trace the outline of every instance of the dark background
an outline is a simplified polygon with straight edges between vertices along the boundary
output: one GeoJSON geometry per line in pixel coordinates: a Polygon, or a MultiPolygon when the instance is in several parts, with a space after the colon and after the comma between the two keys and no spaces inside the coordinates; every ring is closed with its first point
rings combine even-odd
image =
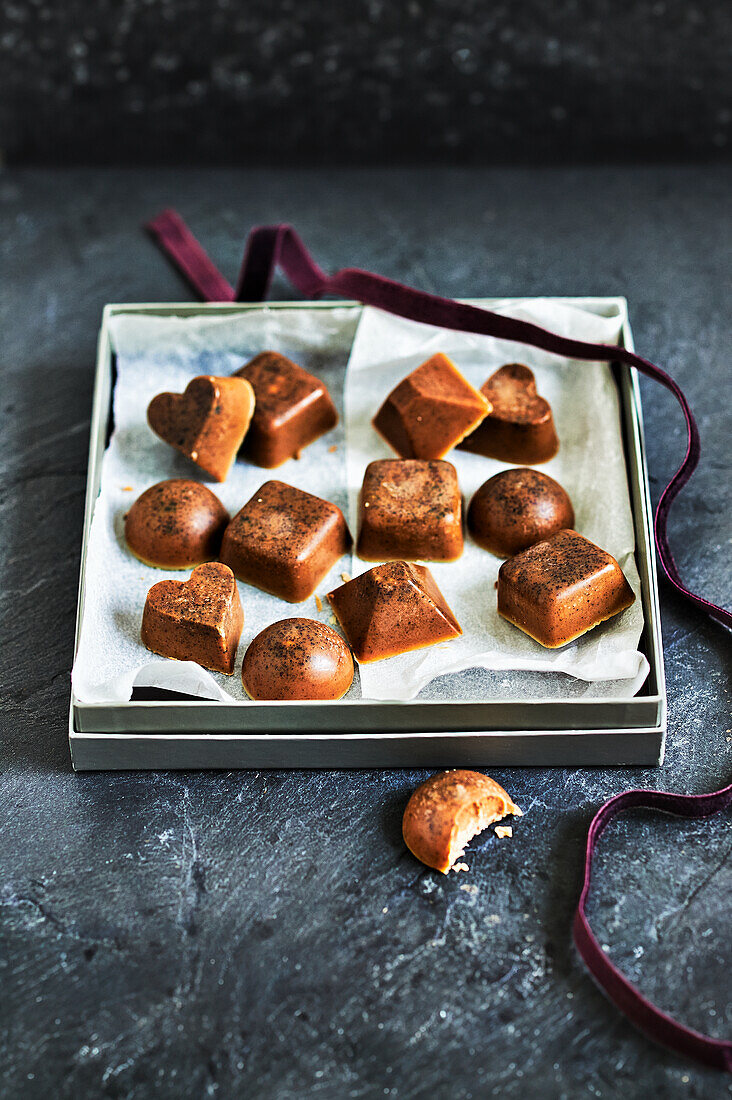
{"type": "MultiPolygon", "coordinates": [[[[660,583],[669,716],[666,759],[662,768],[487,768],[526,812],[507,841],[488,830],[468,847],[469,873],[444,877],[416,863],[400,840],[401,813],[423,770],[72,774],[67,725],[95,345],[103,305],[109,301],[181,301],[189,291],[139,228],[143,219],[174,201],[225,273],[235,275],[247,226],[282,219],[295,224],[327,270],[353,262],[427,289],[452,295],[627,294],[637,349],[669,370],[687,392],[702,429],[702,464],[674,506],[670,540],[687,584],[719,603],[729,599],[732,492],[726,388],[729,372],[729,167],[709,166],[357,170],[14,169],[0,178],[0,261],[9,275],[0,295],[3,362],[0,384],[0,629],[4,669],[0,685],[0,1098],[7,1100],[460,1100],[731,1100],[732,1079],[650,1044],[600,995],[572,947],[571,924],[580,886],[583,847],[592,815],[612,793],[641,786],[701,794],[732,780],[729,635],[660,583]],[[446,217],[446,195],[460,198],[446,217]]],[[[604,836],[590,910],[593,926],[617,963],[666,1009],[717,1038],[732,1036],[729,929],[732,925],[732,815],[685,823],[653,814],[629,814],[604,836]]],[[[650,381],[642,383],[653,504],[684,453],[683,419],[671,395],[650,381]]]]}
{"type": "Polygon", "coordinates": [[[729,154],[732,117],[732,5],[726,0],[533,0],[521,4],[466,0],[174,0],[6,0],[0,42],[0,143],[8,163],[80,164],[157,163],[183,164],[408,163],[414,162],[473,163],[653,159],[715,159],[729,154]]]}
{"type": "MultiPolygon", "coordinates": [[[[732,502],[729,437],[730,164],[730,150],[732,5],[727,0],[452,2],[235,3],[231,0],[9,0],[0,9],[0,267],[0,639],[0,1100],[381,1100],[715,1100],[732,1097],[732,1079],[649,1043],[596,990],[571,943],[588,824],[605,798],[634,785],[701,794],[732,779],[729,634],[659,583],[669,710],[666,759],[660,768],[489,768],[526,812],[508,841],[489,830],[469,845],[469,874],[442,876],[416,863],[400,840],[401,812],[424,770],[72,774],[67,724],[96,337],[105,302],[186,301],[189,291],[140,229],[163,206],[177,206],[227,277],[234,278],[251,225],[290,220],[328,271],[352,263],[448,296],[627,295],[637,350],[668,370],[688,394],[701,428],[702,465],[675,504],[669,532],[679,569],[691,588],[722,604],[729,599],[732,502]]],[[[614,961],[666,1010],[718,1039],[731,1036],[732,821],[729,813],[686,823],[643,812],[623,816],[603,837],[590,904],[592,925],[614,961]]],[[[685,451],[683,418],[668,392],[642,381],[650,484],[654,506],[685,451]]]]}

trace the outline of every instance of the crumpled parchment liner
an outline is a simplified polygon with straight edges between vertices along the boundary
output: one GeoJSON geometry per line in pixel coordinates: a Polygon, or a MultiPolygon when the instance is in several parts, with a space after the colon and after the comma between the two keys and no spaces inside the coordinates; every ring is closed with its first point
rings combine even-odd
{"type": "MultiPolygon", "coordinates": [[[[241,658],[250,640],[270,621],[302,615],[335,625],[325,594],[341,583],[341,573],[357,574],[369,565],[344,556],[318,588],[323,610],[311,599],[295,606],[239,583],[246,618],[234,676],[209,673],[193,663],[164,660],[149,653],[138,639],[142,610],[150,586],[163,578],[185,579],[189,572],[161,571],[144,565],[127,552],[123,536],[123,516],[144,488],[167,477],[189,477],[208,483],[233,515],[269,477],[278,478],[350,509],[353,534],[355,501],[366,462],[391,453],[370,427],[370,418],[391,385],[436,347],[454,356],[461,369],[479,386],[500,363],[519,358],[536,370],[540,391],[552,401],[563,446],[557,459],[543,467],[562,482],[574,498],[578,528],[618,556],[636,593],[639,584],[632,557],[632,530],[617,416],[617,397],[605,367],[584,368],[484,338],[435,331],[370,309],[262,309],[231,316],[159,317],[120,315],[110,321],[117,369],[114,399],[114,429],[103,462],[101,488],[94,512],[87,554],[84,614],[72,681],[79,701],[112,703],[129,700],[133,687],[156,687],[226,702],[245,700],[240,677],[241,658]],[[197,373],[229,374],[264,347],[279,350],[324,379],[342,415],[339,427],[304,450],[301,458],[270,472],[238,460],[224,485],[214,482],[152,434],[146,422],[147,403],[161,390],[181,391],[197,373]],[[592,505],[594,489],[592,462],[583,459],[569,393],[574,407],[586,399],[588,425],[594,408],[607,413],[593,456],[604,438],[614,453],[612,478],[606,468],[599,471],[613,533],[607,538],[592,505]],[[343,417],[344,374],[358,325],[358,335],[347,377],[347,416],[343,417]],[[350,451],[346,464],[345,427],[350,451]],[[573,455],[581,468],[570,469],[573,455]]],[[[420,692],[427,698],[549,698],[630,697],[648,674],[645,659],[635,651],[642,623],[639,603],[629,612],[558,654],[545,651],[489,613],[476,624],[478,636],[362,668],[350,695],[377,698],[410,698],[420,692]],[[471,669],[456,676],[441,675],[454,669],[471,669]],[[605,675],[591,681],[602,665],[605,675]]],[[[467,617],[460,613],[460,589],[486,591],[488,607],[496,602],[492,584],[499,560],[468,544],[463,560],[450,566],[431,566],[465,629],[467,617]],[[459,576],[473,568],[474,580],[463,585],[459,576]],[[454,580],[446,580],[445,570],[454,570],[454,580]]],[[[599,319],[554,303],[530,303],[521,314],[555,329],[592,339],[617,340],[619,318],[599,319]]],[[[462,490],[467,497],[502,464],[455,451],[462,490]]]]}
{"type": "MultiPolygon", "coordinates": [[[[618,395],[609,366],[564,360],[532,348],[471,334],[437,329],[365,307],[351,354],[345,392],[350,523],[355,530],[358,494],[367,462],[395,455],[370,424],[379,402],[407,373],[437,351],[445,352],[477,389],[494,370],[508,362],[523,361],[535,372],[538,392],[551,402],[560,443],[559,455],[538,467],[563,484],[574,504],[577,529],[617,558],[637,596],[641,589],[633,555],[634,535],[621,433],[618,395]]],[[[648,673],[648,662],[637,649],[643,623],[641,602],[562,649],[547,650],[497,615],[495,585],[501,561],[466,538],[464,555],[455,563],[427,563],[465,633],[451,642],[360,667],[361,689],[365,698],[410,699],[439,674],[469,669],[554,671],[592,682],[617,681],[612,694],[635,695],[648,673]]],[[[546,300],[503,304],[498,311],[533,322],[569,337],[614,344],[618,341],[622,320],[619,314],[603,318],[578,308],[546,300]]],[[[466,503],[485,480],[509,465],[456,449],[447,457],[456,467],[466,503]]],[[[354,558],[354,576],[373,566],[354,558]]]]}
{"type": "MultiPolygon", "coordinates": [[[[160,480],[182,476],[207,483],[233,516],[264,482],[274,477],[332,501],[347,510],[342,399],[344,373],[360,310],[260,309],[232,316],[179,318],[120,315],[111,320],[111,333],[117,359],[117,378],[114,394],[114,431],[104,457],[100,496],[96,503],[88,547],[83,622],[73,677],[75,694],[85,703],[128,701],[133,686],[163,688],[227,702],[245,699],[240,674],[242,656],[250,640],[271,621],[302,615],[328,622],[331,614],[327,600],[319,613],[313,598],[302,604],[289,604],[247,585],[238,584],[246,620],[233,677],[206,672],[194,663],[159,659],[141,644],[139,630],[146,594],[152,585],[163,578],[186,580],[190,571],[164,571],[143,565],[126,550],[123,532],[124,515],[141,491],[160,480]],[[153,395],[164,390],[181,392],[192,377],[205,373],[228,375],[266,347],[280,351],[325,380],[342,417],[338,427],[305,449],[300,460],[292,460],[276,470],[266,470],[237,460],[223,485],[210,480],[202,471],[155,436],[146,423],[146,408],[153,395]]],[[[351,569],[348,555],[335,566],[321,588],[325,592],[341,583],[341,571],[351,569]]]]}

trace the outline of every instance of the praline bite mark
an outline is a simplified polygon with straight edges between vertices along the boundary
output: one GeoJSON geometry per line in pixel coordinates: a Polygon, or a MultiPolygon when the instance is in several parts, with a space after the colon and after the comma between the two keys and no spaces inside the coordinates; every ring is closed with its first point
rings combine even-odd
{"type": "Polygon", "coordinates": [[[148,405],[147,416],[150,427],[159,437],[187,457],[217,481],[221,482],[225,480],[249,427],[255,407],[254,391],[249,383],[243,379],[203,375],[190,380],[183,394],[167,392],[156,395],[148,405]]]}
{"type": "Polygon", "coordinates": [[[462,635],[462,630],[427,567],[403,561],[395,561],[376,566],[328,594],[328,599],[359,662],[368,663],[449,640],[462,635]]]}
{"type": "Polygon", "coordinates": [[[570,498],[560,484],[543,472],[527,467],[520,467],[502,471],[490,478],[477,490],[470,503],[468,511],[468,529],[478,545],[500,557],[507,557],[520,552],[537,542],[547,539],[562,529],[574,527],[575,518],[570,498]]]}
{"type": "Polygon", "coordinates": [[[402,831],[405,843],[414,856],[428,866],[447,874],[470,839],[489,825],[508,815],[522,816],[522,812],[514,803],[505,790],[490,777],[480,772],[463,769],[454,769],[433,775],[412,793],[403,816],[402,831]]]}
{"type": "Polygon", "coordinates": [[[231,675],[244,620],[243,611],[235,579],[230,569],[218,561],[199,565],[187,581],[163,580],[152,586],[147,595],[141,626],[141,639],[148,649],[164,657],[193,661],[209,669],[231,675]]]}
{"type": "Polygon", "coordinates": [[[491,405],[491,411],[478,427],[460,443],[462,449],[507,462],[531,465],[548,461],[557,453],[559,445],[550,404],[537,393],[534,374],[525,364],[513,363],[499,368],[480,389],[491,405]]]}
{"type": "Polygon", "coordinates": [[[391,391],[374,418],[373,426],[402,458],[440,459],[478,425],[490,411],[490,402],[466,380],[446,355],[437,353],[416,368],[391,391]]]}
{"type": "Polygon", "coordinates": [[[218,555],[224,530],[229,521],[229,514],[212,491],[198,482],[184,479],[169,479],[151,486],[137,498],[125,518],[125,540],[130,551],[144,563],[158,568],[171,569],[191,568],[204,562],[214,560],[218,555]]]}
{"type": "Polygon", "coordinates": [[[232,520],[224,533],[220,557],[241,580],[290,602],[301,602],[309,597],[337,560],[350,549],[351,539],[342,511],[334,504],[282,482],[274,480],[264,483],[232,520]]]}
{"type": "Polygon", "coordinates": [[[336,408],[324,383],[285,356],[273,351],[265,351],[256,356],[236,372],[234,376],[249,381],[255,394],[255,407],[250,428],[244,441],[242,453],[253,464],[267,468],[273,468],[298,455],[303,448],[334,427],[339,422],[336,408]]]}
{"type": "Polygon", "coordinates": [[[449,462],[437,460],[388,459],[371,462],[366,469],[359,500],[359,531],[356,552],[361,559],[372,561],[403,560],[452,561],[459,557],[463,551],[462,501],[455,467],[449,462]]]}
{"type": "Polygon", "coordinates": [[[339,634],[327,625],[308,618],[289,618],[272,624],[259,633],[250,644],[245,654],[242,666],[242,680],[245,691],[254,700],[336,700],[345,695],[353,682],[354,664],[350,650],[339,634]]]}
{"type": "Polygon", "coordinates": [[[505,561],[498,572],[498,613],[547,648],[560,648],[633,604],[635,596],[617,561],[608,553],[575,531],[567,529],[505,561]]]}

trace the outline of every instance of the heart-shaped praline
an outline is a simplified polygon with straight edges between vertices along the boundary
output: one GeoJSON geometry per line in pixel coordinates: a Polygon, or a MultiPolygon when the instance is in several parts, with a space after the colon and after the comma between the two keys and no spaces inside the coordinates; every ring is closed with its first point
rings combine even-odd
{"type": "Polygon", "coordinates": [[[225,480],[249,427],[254,410],[255,401],[253,388],[245,379],[202,375],[191,380],[183,394],[164,392],[154,397],[147,409],[148,424],[156,434],[195,463],[215,480],[220,482],[225,480]]]}
{"type": "Polygon", "coordinates": [[[538,395],[533,371],[523,364],[514,363],[503,366],[490,377],[480,390],[493,407],[480,425],[458,445],[463,449],[502,461],[523,465],[532,465],[548,461],[556,454],[559,446],[550,405],[544,398],[538,395]]]}
{"type": "Polygon", "coordinates": [[[210,562],[197,567],[187,581],[164,580],[152,586],[148,593],[142,618],[141,639],[147,648],[163,657],[193,661],[208,669],[231,675],[243,626],[244,616],[235,578],[229,567],[217,562],[210,562]]]}

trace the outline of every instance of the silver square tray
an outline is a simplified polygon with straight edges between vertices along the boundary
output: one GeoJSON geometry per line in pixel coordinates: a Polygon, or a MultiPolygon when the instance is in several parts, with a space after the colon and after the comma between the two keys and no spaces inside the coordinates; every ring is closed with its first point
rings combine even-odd
{"type": "MultiPolygon", "coordinates": [[[[353,699],[336,702],[222,702],[171,698],[88,705],[71,696],[69,734],[72,763],[75,770],[238,768],[288,767],[301,768],[525,765],[605,765],[662,763],[664,747],[666,703],[658,594],[640,395],[636,371],[616,363],[613,368],[618,385],[645,624],[640,645],[650,664],[649,677],[638,695],[628,701],[584,698],[563,701],[502,699],[449,701],[426,699],[392,702],[353,699]]],[[[114,369],[108,321],[122,312],[156,316],[222,315],[258,309],[327,310],[359,303],[331,301],[242,304],[106,305],[98,342],[76,629],[77,647],[83,613],[88,539],[94,505],[100,490],[102,461],[110,422],[114,369]]],[[[621,342],[633,349],[625,298],[565,298],[557,300],[604,316],[619,311],[623,320],[621,342]]],[[[493,309],[501,300],[479,298],[471,303],[493,309]]]]}

